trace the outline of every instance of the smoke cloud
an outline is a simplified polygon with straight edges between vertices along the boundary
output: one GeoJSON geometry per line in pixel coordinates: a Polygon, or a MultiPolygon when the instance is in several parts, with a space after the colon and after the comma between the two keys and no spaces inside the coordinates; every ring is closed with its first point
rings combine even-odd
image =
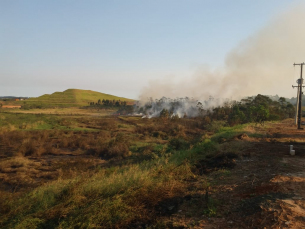
{"type": "Polygon", "coordinates": [[[207,99],[211,96],[218,98],[229,98],[238,99],[245,96],[250,96],[258,94],[287,96],[288,97],[294,96],[297,93],[290,86],[295,83],[294,73],[299,77],[300,67],[296,66],[294,71],[293,63],[305,62],[305,4],[301,4],[273,18],[265,27],[242,42],[227,55],[224,66],[215,70],[210,70],[207,68],[198,69],[193,75],[183,80],[176,82],[168,79],[151,82],[147,87],[143,88],[140,98],[141,102],[151,97],[155,98],[168,97],[173,98],[186,96],[201,100],[207,99]]]}

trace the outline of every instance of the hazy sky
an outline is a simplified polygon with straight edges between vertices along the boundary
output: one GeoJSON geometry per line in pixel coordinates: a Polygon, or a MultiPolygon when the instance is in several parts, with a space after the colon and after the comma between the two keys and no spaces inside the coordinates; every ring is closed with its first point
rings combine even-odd
{"type": "Polygon", "coordinates": [[[200,67],[208,65],[211,69],[223,66],[226,55],[243,40],[247,38],[266,25],[274,16],[299,2],[291,0],[139,0],[108,0],[86,1],[68,0],[36,1],[0,0],[0,95],[29,96],[36,96],[72,88],[87,89],[125,97],[137,99],[143,87],[147,85],[151,80],[172,77],[176,79],[187,78],[200,67]]]}

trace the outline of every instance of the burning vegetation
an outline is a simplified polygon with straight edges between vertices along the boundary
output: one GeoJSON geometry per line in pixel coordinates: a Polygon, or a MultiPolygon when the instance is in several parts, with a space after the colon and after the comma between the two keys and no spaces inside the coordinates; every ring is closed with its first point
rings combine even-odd
{"type": "Polygon", "coordinates": [[[293,117],[295,112],[294,106],[283,97],[281,97],[276,101],[272,100],[270,97],[258,94],[257,96],[250,97],[237,101],[228,100],[224,101],[216,100],[211,97],[207,100],[202,102],[191,98],[170,99],[165,97],[155,101],[151,99],[142,106],[137,106],[137,112],[147,118],[159,117],[167,119],[190,118],[201,117],[204,121],[209,123],[214,120],[215,121],[219,120],[227,122],[231,126],[233,125],[254,122],[262,124],[266,121],[279,120],[293,117]]]}

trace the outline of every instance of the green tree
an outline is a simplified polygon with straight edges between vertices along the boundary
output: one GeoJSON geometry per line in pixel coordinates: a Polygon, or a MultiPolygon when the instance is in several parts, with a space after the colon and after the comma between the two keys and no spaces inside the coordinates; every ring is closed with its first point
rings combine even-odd
{"type": "Polygon", "coordinates": [[[252,109],[253,117],[255,122],[261,124],[262,126],[267,119],[268,121],[269,115],[269,109],[262,105],[258,105],[260,106],[254,107],[252,109]]]}
{"type": "Polygon", "coordinates": [[[238,105],[234,105],[236,106],[233,106],[232,111],[229,116],[228,119],[229,124],[232,125],[240,124],[245,122],[245,114],[241,111],[240,110],[238,105]]]}

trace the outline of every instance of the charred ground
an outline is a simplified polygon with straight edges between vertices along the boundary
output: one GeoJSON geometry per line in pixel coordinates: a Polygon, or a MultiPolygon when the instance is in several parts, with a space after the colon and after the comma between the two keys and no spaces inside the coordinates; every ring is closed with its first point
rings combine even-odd
{"type": "MultiPolygon", "coordinates": [[[[269,228],[286,227],[295,228],[304,226],[304,167],[305,161],[303,153],[304,132],[296,129],[291,118],[283,121],[270,122],[267,118],[264,125],[258,120],[248,124],[246,119],[232,119],[240,123],[229,121],[238,110],[243,111],[246,101],[230,107],[220,107],[203,117],[181,119],[176,117],[162,116],[158,118],[144,119],[137,117],[108,116],[100,117],[90,114],[18,114],[10,112],[0,112],[1,123],[0,144],[1,151],[0,172],[0,205],[0,224],[2,228],[203,228],[269,228]],[[295,157],[288,156],[290,143],[294,145],[297,153],[295,157]]],[[[273,115],[278,107],[278,119],[285,118],[290,104],[284,102],[262,105],[273,115]]],[[[258,107],[263,104],[261,99],[258,107]]]]}

